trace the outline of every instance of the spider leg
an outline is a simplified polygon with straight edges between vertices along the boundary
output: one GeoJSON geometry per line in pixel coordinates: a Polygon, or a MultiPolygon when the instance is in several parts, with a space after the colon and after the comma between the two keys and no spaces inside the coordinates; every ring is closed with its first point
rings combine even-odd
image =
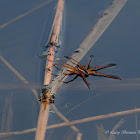
{"type": "Polygon", "coordinates": [[[63,56],[70,61],[72,63],[76,65],[78,64],[76,63],[75,63],[71,60],[72,59],[66,56],[63,56]]]}
{"type": "Polygon", "coordinates": [[[87,82],[84,74],[81,74],[82,77],[84,81],[90,90],[89,84],[87,82]]]}
{"type": "Polygon", "coordinates": [[[73,72],[75,71],[68,70],[67,71],[71,73],[68,75],[72,75],[77,74],[73,72]]]}
{"type": "Polygon", "coordinates": [[[52,65],[54,66],[58,65],[57,66],[65,67],[71,69],[75,67],[71,67],[63,65],[57,64],[52,65]]]}
{"type": "Polygon", "coordinates": [[[74,73],[72,72],[68,73],[63,75],[70,75],[74,73]]]}
{"type": "Polygon", "coordinates": [[[109,64],[111,65],[103,66],[99,66],[93,67],[87,70],[89,70],[90,71],[96,69],[98,70],[110,67],[117,65],[118,64],[109,64]]]}
{"type": "Polygon", "coordinates": [[[52,73],[52,75],[56,77],[57,76],[59,76],[52,73]]]}
{"type": "Polygon", "coordinates": [[[60,69],[54,65],[53,65],[56,69],[60,70],[62,69],[60,69]]]}
{"type": "Polygon", "coordinates": [[[67,71],[72,72],[71,70],[67,70],[67,71]]]}
{"type": "Polygon", "coordinates": [[[84,68],[79,62],[74,59],[67,56],[63,56],[66,58],[71,61],[72,63],[76,65],[79,64],[80,67],[84,68]],[[76,63],[73,62],[71,60],[75,61],[76,63]]]}
{"type": "Polygon", "coordinates": [[[92,58],[93,58],[93,55],[91,55],[89,60],[85,68],[88,69],[92,58]]]}
{"type": "Polygon", "coordinates": [[[63,75],[65,76],[59,81],[63,82],[65,81],[61,81],[68,75],[70,75],[74,73],[72,72],[68,73],[63,75]]]}
{"type": "Polygon", "coordinates": [[[72,68],[74,69],[74,67],[70,67],[63,65],[57,64],[55,64],[49,67],[49,68],[45,68],[45,70],[50,71],[50,67],[51,69],[53,66],[57,68],[58,69],[56,66],[57,65],[58,66],[65,67],[69,69],[73,69],[72,68]]]}
{"type": "Polygon", "coordinates": [[[105,75],[106,74],[100,73],[100,72],[93,71],[92,73],[90,73],[90,75],[94,75],[94,73],[97,73],[104,76],[104,77],[112,78],[113,79],[123,80],[119,78],[114,76],[105,75]],[[92,74],[93,73],[93,74],[92,74]]]}
{"type": "Polygon", "coordinates": [[[72,67],[72,66],[60,60],[55,60],[62,63],[70,67],[72,67]]]}
{"type": "Polygon", "coordinates": [[[76,75],[72,80],[65,82],[62,83],[66,83],[66,84],[73,81],[78,78],[78,75],[76,75]]]}
{"type": "Polygon", "coordinates": [[[66,77],[65,73],[64,76],[60,81],[64,82],[62,80],[66,77]]]}

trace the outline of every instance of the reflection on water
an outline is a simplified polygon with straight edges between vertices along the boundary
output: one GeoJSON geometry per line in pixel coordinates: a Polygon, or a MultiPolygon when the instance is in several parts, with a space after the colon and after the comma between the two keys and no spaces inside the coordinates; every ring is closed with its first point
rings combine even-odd
{"type": "MultiPolygon", "coordinates": [[[[67,85],[63,84],[63,87],[57,92],[55,104],[58,110],[69,120],[74,120],[110,113],[133,109],[140,106],[139,101],[139,80],[131,80],[133,79],[140,78],[139,69],[139,48],[137,44],[139,43],[139,28],[140,20],[136,17],[139,17],[139,8],[140,2],[134,0],[128,2],[120,13],[95,45],[82,61],[82,65],[86,63],[92,53],[96,56],[91,65],[103,65],[111,62],[119,64],[115,70],[106,71],[107,74],[116,72],[116,75],[121,75],[122,79],[121,83],[113,80],[102,78],[101,79],[93,77],[87,79],[91,85],[93,85],[90,91],[79,78],[74,82],[67,85]],[[64,106],[68,103],[68,107],[64,106]]],[[[0,51],[2,56],[21,74],[31,83],[38,83],[41,85],[43,80],[45,60],[40,59],[38,55],[43,49],[42,43],[40,37],[42,37],[44,43],[46,43],[46,39],[49,34],[49,30],[51,27],[50,15],[52,14],[52,20],[53,18],[53,9],[57,2],[55,1],[41,8],[37,11],[7,26],[0,31],[1,39],[1,46],[0,51]],[[44,35],[44,29],[48,31],[44,35]]],[[[76,49],[89,32],[100,16],[102,10],[106,9],[111,0],[102,3],[96,0],[95,1],[89,0],[88,3],[83,0],[72,1],[66,1],[65,16],[65,30],[62,45],[63,50],[58,53],[58,57],[64,59],[63,55],[71,56],[72,52],[76,49]]],[[[30,90],[12,89],[13,90],[0,89],[0,126],[1,132],[4,132],[22,130],[36,127],[39,108],[39,106],[34,96],[30,90]]],[[[99,135],[105,140],[112,140],[115,136],[117,140],[122,140],[126,139],[128,140],[135,139],[138,137],[135,133],[138,128],[139,131],[139,125],[135,125],[139,122],[139,113],[131,115],[102,120],[93,122],[75,125],[83,135],[83,139],[91,140],[94,139],[99,139],[99,135]],[[113,129],[115,130],[116,134],[109,136],[113,129]],[[134,134],[128,134],[128,132],[134,132],[134,134]],[[123,118],[126,122],[121,123],[123,118]],[[109,132],[109,134],[103,134],[109,132]],[[122,132],[123,130],[123,134],[119,134],[122,132]]],[[[1,2],[0,14],[3,20],[1,20],[1,25],[15,17],[41,4],[41,1],[35,0],[37,1],[19,4],[16,7],[18,0],[11,1],[1,2]],[[5,11],[7,5],[9,10],[5,11]]],[[[66,127],[58,128],[53,131],[49,129],[46,134],[46,137],[51,140],[63,139],[67,140],[76,139],[76,133],[68,126],[66,127]]],[[[21,81],[0,61],[0,83],[6,85],[14,84],[13,85],[21,84],[21,81]]],[[[10,139],[34,139],[34,133],[30,133],[24,135],[14,136],[10,139]]],[[[49,125],[57,123],[60,120],[56,113],[50,113],[49,125]]]]}

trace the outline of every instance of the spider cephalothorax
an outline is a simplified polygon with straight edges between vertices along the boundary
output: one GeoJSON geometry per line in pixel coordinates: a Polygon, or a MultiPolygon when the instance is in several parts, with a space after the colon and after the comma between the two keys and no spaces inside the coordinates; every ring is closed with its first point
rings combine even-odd
{"type": "Polygon", "coordinates": [[[86,80],[86,77],[90,76],[88,75],[96,76],[100,76],[109,78],[121,80],[120,78],[114,76],[106,75],[102,73],[98,72],[99,70],[110,67],[117,65],[118,64],[109,64],[105,66],[98,66],[90,68],[89,67],[91,60],[93,57],[94,56],[90,56],[90,59],[85,67],[79,63],[79,62],[72,58],[65,56],[63,57],[67,58],[74,66],[71,65],[63,62],[59,60],[56,61],[58,61],[64,64],[65,65],[55,64],[54,63],[54,67],[55,65],[59,66],[66,67],[68,72],[68,73],[64,75],[77,75],[71,80],[63,83],[68,83],[74,81],[78,76],[82,77],[82,78],[88,87],[90,89],[89,85],[86,80]]]}

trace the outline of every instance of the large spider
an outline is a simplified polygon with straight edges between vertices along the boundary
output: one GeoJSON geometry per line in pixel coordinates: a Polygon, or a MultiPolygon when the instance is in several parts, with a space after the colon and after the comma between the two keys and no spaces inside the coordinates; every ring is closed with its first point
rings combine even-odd
{"type": "Polygon", "coordinates": [[[90,76],[88,75],[97,76],[105,77],[109,78],[121,80],[120,78],[114,76],[106,75],[102,73],[98,72],[99,70],[110,67],[117,65],[118,64],[109,64],[105,66],[98,66],[90,68],[89,67],[91,60],[93,57],[94,56],[90,56],[90,58],[86,66],[85,67],[79,63],[79,62],[72,58],[65,56],[63,57],[67,58],[70,61],[72,61],[70,62],[76,66],[74,67],[69,64],[63,62],[59,60],[56,61],[58,61],[64,64],[65,65],[56,64],[52,65],[54,66],[58,65],[56,66],[66,67],[68,72],[70,73],[65,74],[65,76],[68,75],[77,75],[71,80],[63,83],[68,83],[74,81],[77,77],[78,79],[78,76],[82,77],[82,78],[88,87],[90,89],[89,85],[86,80],[86,77],[90,76]]]}

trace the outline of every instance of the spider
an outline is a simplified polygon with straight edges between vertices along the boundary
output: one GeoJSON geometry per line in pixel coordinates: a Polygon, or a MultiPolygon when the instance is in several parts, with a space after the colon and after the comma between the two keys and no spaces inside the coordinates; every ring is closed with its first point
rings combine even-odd
{"type": "Polygon", "coordinates": [[[65,65],[56,64],[52,65],[54,66],[58,65],[56,66],[66,67],[68,72],[70,73],[64,74],[65,76],[68,75],[77,75],[71,80],[63,83],[67,83],[66,84],[73,81],[79,77],[83,77],[82,78],[90,90],[90,87],[86,79],[86,77],[90,76],[88,75],[96,76],[105,77],[114,79],[123,80],[119,78],[114,76],[106,75],[100,72],[99,71],[99,70],[110,67],[117,65],[118,64],[109,64],[105,66],[98,66],[90,68],[89,67],[91,60],[93,57],[93,55],[91,55],[89,60],[86,66],[85,67],[79,63],[79,62],[74,59],[67,56],[63,56],[67,59],[73,64],[76,66],[70,66],[72,65],[62,62],[64,61],[56,60],[58,61],[64,64],[65,65]]]}

